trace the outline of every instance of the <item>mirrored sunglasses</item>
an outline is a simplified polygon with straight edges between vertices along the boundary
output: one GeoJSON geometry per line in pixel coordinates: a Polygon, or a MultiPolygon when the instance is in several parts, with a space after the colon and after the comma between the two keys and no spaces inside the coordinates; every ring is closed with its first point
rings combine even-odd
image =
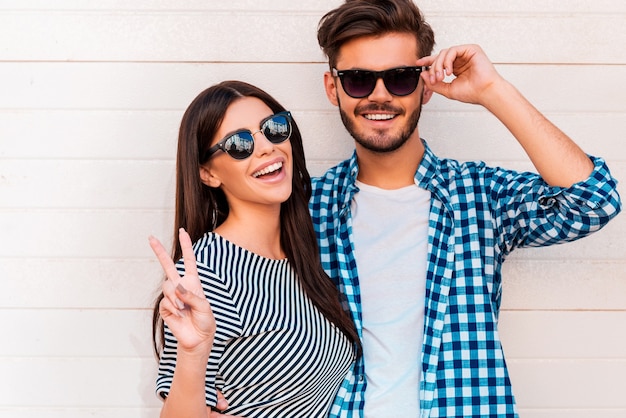
{"type": "Polygon", "coordinates": [[[254,150],[254,135],[260,132],[273,144],[278,144],[283,142],[290,138],[292,131],[292,127],[291,123],[292,119],[290,112],[284,111],[275,114],[264,119],[260,123],[260,129],[254,132],[246,129],[239,130],[229,135],[207,150],[205,161],[218,151],[223,151],[233,158],[238,160],[242,160],[251,156],[254,150]]]}

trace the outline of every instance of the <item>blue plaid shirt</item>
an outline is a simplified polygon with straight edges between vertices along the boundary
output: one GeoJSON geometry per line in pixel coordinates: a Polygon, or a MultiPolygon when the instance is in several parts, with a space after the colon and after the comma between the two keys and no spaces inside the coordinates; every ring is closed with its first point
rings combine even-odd
{"type": "MultiPolygon", "coordinates": [[[[431,192],[425,313],[425,326],[419,396],[422,417],[516,417],[517,412],[498,332],[497,323],[502,291],[501,265],[508,254],[517,247],[550,245],[578,239],[598,230],[620,211],[621,204],[614,180],[603,160],[592,158],[595,168],[590,178],[567,189],[549,186],[537,175],[488,167],[483,163],[465,163],[437,158],[426,145],[425,155],[415,175],[415,184],[431,192]]],[[[341,291],[346,308],[350,310],[358,331],[362,337],[362,320],[358,273],[351,238],[351,202],[358,189],[355,184],[358,170],[355,154],[351,158],[328,170],[323,177],[314,179],[310,207],[319,242],[323,267],[341,291]]],[[[362,358],[354,366],[341,387],[331,411],[330,417],[362,417],[366,383],[362,358]]]]}

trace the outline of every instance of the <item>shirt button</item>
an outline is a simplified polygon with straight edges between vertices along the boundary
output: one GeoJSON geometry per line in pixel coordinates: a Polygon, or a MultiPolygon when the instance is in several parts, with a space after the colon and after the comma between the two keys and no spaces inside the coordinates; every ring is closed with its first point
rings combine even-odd
{"type": "Polygon", "coordinates": [[[541,197],[540,199],[539,197],[538,203],[544,208],[549,208],[555,205],[556,201],[557,200],[553,197],[541,197]]]}
{"type": "Polygon", "coordinates": [[[364,376],[362,375],[359,376],[359,380],[360,382],[364,381],[364,376]]]}

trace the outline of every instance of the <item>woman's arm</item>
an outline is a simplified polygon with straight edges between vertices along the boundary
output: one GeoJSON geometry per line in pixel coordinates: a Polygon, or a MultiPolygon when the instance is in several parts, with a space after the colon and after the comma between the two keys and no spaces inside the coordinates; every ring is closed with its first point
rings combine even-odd
{"type": "Polygon", "coordinates": [[[163,284],[163,298],[159,306],[160,315],[177,340],[176,364],[171,386],[161,412],[161,417],[191,417],[206,418],[210,412],[206,405],[205,396],[205,375],[208,359],[212,348],[216,327],[215,321],[210,304],[204,294],[200,281],[190,238],[186,231],[180,229],[180,240],[186,274],[181,277],[166,250],[156,238],[150,237],[150,245],[166,273],[167,278],[163,284]]]}

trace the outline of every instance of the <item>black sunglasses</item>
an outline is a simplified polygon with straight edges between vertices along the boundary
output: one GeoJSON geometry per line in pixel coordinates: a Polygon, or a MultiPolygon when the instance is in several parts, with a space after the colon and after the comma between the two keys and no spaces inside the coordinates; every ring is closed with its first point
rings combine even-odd
{"type": "Polygon", "coordinates": [[[339,77],[344,91],[350,96],[354,98],[363,98],[369,96],[374,90],[378,79],[382,78],[386,89],[392,94],[398,96],[405,96],[414,92],[418,84],[421,71],[427,70],[427,67],[419,66],[421,67],[404,67],[394,68],[382,71],[358,70],[347,70],[339,71],[333,67],[333,76],[339,77]]]}
{"type": "Polygon", "coordinates": [[[230,134],[218,142],[218,143],[207,150],[205,161],[209,159],[215,153],[220,150],[226,153],[233,158],[238,160],[242,160],[251,156],[254,150],[254,135],[260,132],[273,144],[278,144],[283,142],[290,138],[292,131],[291,123],[292,119],[290,112],[284,111],[275,114],[264,119],[260,123],[260,129],[254,132],[246,129],[239,130],[230,134]]]}

